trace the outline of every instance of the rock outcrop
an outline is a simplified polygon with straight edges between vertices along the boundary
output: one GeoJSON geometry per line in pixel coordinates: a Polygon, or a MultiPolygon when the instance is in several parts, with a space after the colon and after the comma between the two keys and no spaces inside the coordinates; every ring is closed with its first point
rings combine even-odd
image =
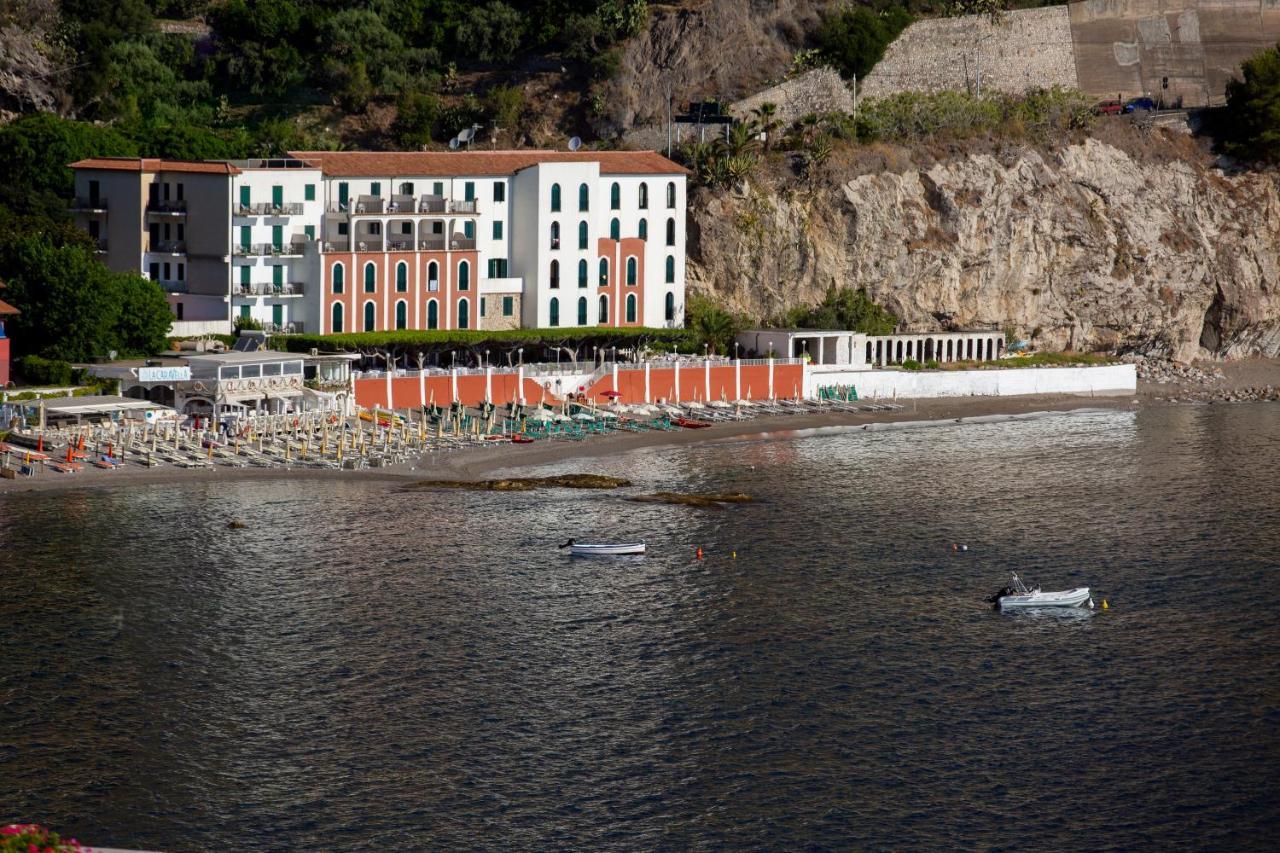
{"type": "Polygon", "coordinates": [[[1012,328],[1045,348],[1116,349],[1179,359],[1280,354],[1280,174],[1273,172],[1222,173],[1203,158],[1135,157],[1095,138],[1048,153],[1031,148],[1006,156],[978,154],[942,160],[927,168],[905,166],[861,175],[831,167],[813,186],[799,178],[754,181],[736,193],[699,191],[689,219],[689,286],[754,317],[772,316],[793,305],[817,303],[829,287],[861,287],[900,317],[906,331],[983,327],[1012,328]]]}

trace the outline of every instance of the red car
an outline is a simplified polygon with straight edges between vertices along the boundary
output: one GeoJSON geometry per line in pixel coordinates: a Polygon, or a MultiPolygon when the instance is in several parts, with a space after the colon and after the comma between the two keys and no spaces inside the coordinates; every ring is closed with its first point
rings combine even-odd
{"type": "Polygon", "coordinates": [[[1118,115],[1122,113],[1124,108],[1124,103],[1120,100],[1105,100],[1095,105],[1094,110],[1095,115],[1118,115]]]}

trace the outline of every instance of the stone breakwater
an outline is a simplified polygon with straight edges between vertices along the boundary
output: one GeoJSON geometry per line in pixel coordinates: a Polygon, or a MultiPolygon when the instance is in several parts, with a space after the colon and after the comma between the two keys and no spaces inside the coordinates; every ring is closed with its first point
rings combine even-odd
{"type": "Polygon", "coordinates": [[[1124,360],[1135,365],[1139,380],[1146,385],[1146,394],[1154,401],[1172,403],[1216,403],[1280,401],[1280,385],[1272,383],[1262,384],[1234,381],[1218,366],[1199,366],[1137,355],[1127,355],[1124,360]]]}

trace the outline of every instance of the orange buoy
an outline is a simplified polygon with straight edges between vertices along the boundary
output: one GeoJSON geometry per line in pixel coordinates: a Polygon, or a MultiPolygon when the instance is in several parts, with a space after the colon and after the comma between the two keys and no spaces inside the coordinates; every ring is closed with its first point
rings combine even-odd
{"type": "Polygon", "coordinates": [[[700,546],[696,548],[695,559],[698,560],[703,560],[703,551],[700,546]]]}

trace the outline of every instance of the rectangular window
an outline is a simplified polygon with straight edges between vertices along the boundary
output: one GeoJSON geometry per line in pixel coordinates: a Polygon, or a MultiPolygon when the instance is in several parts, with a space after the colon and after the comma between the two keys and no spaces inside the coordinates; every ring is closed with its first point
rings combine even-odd
{"type": "Polygon", "coordinates": [[[160,276],[160,266],[158,262],[149,263],[149,278],[154,281],[158,281],[160,276]]]}
{"type": "Polygon", "coordinates": [[[371,222],[369,225],[369,234],[372,236],[380,236],[382,232],[381,229],[381,222],[371,222]]]}
{"type": "Polygon", "coordinates": [[[443,235],[443,222],[438,220],[431,222],[432,228],[432,234],[437,235],[443,235]]]}
{"type": "Polygon", "coordinates": [[[163,264],[163,278],[166,282],[171,280],[171,264],[167,262],[163,264]]]}
{"type": "Polygon", "coordinates": [[[176,184],[176,199],[180,201],[184,200],[184,185],[181,181],[176,184]]]}
{"type": "Polygon", "coordinates": [[[245,319],[248,319],[250,316],[250,305],[246,303],[240,306],[240,316],[245,319]]]}
{"type": "Polygon", "coordinates": [[[475,201],[475,182],[471,181],[464,182],[464,200],[469,201],[475,201]]]}
{"type": "Polygon", "coordinates": [[[272,266],[272,281],[274,286],[282,286],[284,279],[284,265],[276,264],[272,266]]]}
{"type": "Polygon", "coordinates": [[[184,304],[180,302],[175,304],[176,315],[176,319],[180,321],[184,318],[184,304]]]}
{"type": "Polygon", "coordinates": [[[475,223],[469,220],[464,223],[464,236],[468,239],[474,239],[475,235],[475,223]]]}
{"type": "Polygon", "coordinates": [[[341,182],[338,184],[339,206],[339,211],[347,211],[349,206],[349,184],[346,182],[341,182]]]}
{"type": "Polygon", "coordinates": [[[488,274],[489,278],[507,278],[507,259],[490,259],[488,262],[488,274]]]}
{"type": "Polygon", "coordinates": [[[505,184],[497,181],[494,185],[493,201],[498,202],[505,202],[505,184]]]}
{"type": "Polygon", "coordinates": [[[185,225],[180,223],[176,226],[177,238],[178,241],[185,241],[185,225]]]}
{"type": "Polygon", "coordinates": [[[485,297],[481,297],[480,302],[480,317],[486,317],[487,302],[485,297]]]}
{"type": "Polygon", "coordinates": [[[413,233],[413,227],[411,222],[402,222],[401,225],[401,233],[405,235],[409,235],[413,233]]]}
{"type": "Polygon", "coordinates": [[[250,226],[240,226],[240,243],[241,247],[247,250],[251,244],[251,230],[250,226]]]}
{"type": "Polygon", "coordinates": [[[251,268],[247,265],[242,265],[240,268],[240,282],[242,285],[247,287],[250,283],[251,275],[251,268]]]}
{"type": "Polygon", "coordinates": [[[503,237],[503,223],[500,221],[495,221],[492,225],[492,235],[494,240],[501,240],[503,237]]]}
{"type": "Polygon", "coordinates": [[[280,208],[283,204],[283,185],[272,185],[272,204],[273,208],[280,208]]]}
{"type": "Polygon", "coordinates": [[[377,197],[381,197],[381,183],[376,181],[371,183],[371,189],[370,191],[372,196],[377,197]]]}
{"type": "Polygon", "coordinates": [[[438,181],[433,183],[432,194],[436,196],[444,196],[444,186],[443,182],[438,181]]]}
{"type": "Polygon", "coordinates": [[[163,200],[167,201],[170,200],[170,184],[166,182],[162,184],[163,195],[162,193],[163,200]]]}
{"type": "Polygon", "coordinates": [[[306,184],[304,187],[304,201],[315,201],[316,197],[316,186],[313,184],[306,184]]]}
{"type": "Polygon", "coordinates": [[[171,226],[168,222],[163,225],[163,230],[164,240],[167,242],[171,240],[171,226]]]}
{"type": "Polygon", "coordinates": [[[349,236],[349,223],[345,222],[339,222],[338,225],[338,236],[349,236]]]}
{"type": "Polygon", "coordinates": [[[178,263],[177,266],[177,279],[180,281],[186,281],[185,267],[185,263],[178,263]]]}
{"type": "Polygon", "coordinates": [[[88,221],[89,232],[90,236],[95,240],[99,239],[100,235],[100,224],[99,220],[93,219],[88,221]]]}
{"type": "Polygon", "coordinates": [[[315,225],[304,225],[304,234],[308,240],[315,240],[315,225]]]}
{"type": "Polygon", "coordinates": [[[502,315],[505,317],[513,316],[514,298],[510,296],[504,296],[502,299],[502,315]]]}
{"type": "Polygon", "coordinates": [[[96,207],[100,200],[100,182],[97,180],[89,180],[88,185],[89,199],[91,206],[96,207]]]}
{"type": "MultiPolygon", "coordinates": [[[[275,326],[279,327],[283,325],[283,305],[272,305],[272,321],[275,326]]],[[[277,372],[280,368],[280,365],[272,365],[277,372]]]]}
{"type": "Polygon", "coordinates": [[[272,226],[272,247],[274,251],[278,252],[282,250],[283,244],[283,226],[272,226]]]}
{"type": "Polygon", "coordinates": [[[158,203],[159,199],[159,186],[153,182],[148,188],[148,198],[149,204],[154,205],[158,203]]]}

